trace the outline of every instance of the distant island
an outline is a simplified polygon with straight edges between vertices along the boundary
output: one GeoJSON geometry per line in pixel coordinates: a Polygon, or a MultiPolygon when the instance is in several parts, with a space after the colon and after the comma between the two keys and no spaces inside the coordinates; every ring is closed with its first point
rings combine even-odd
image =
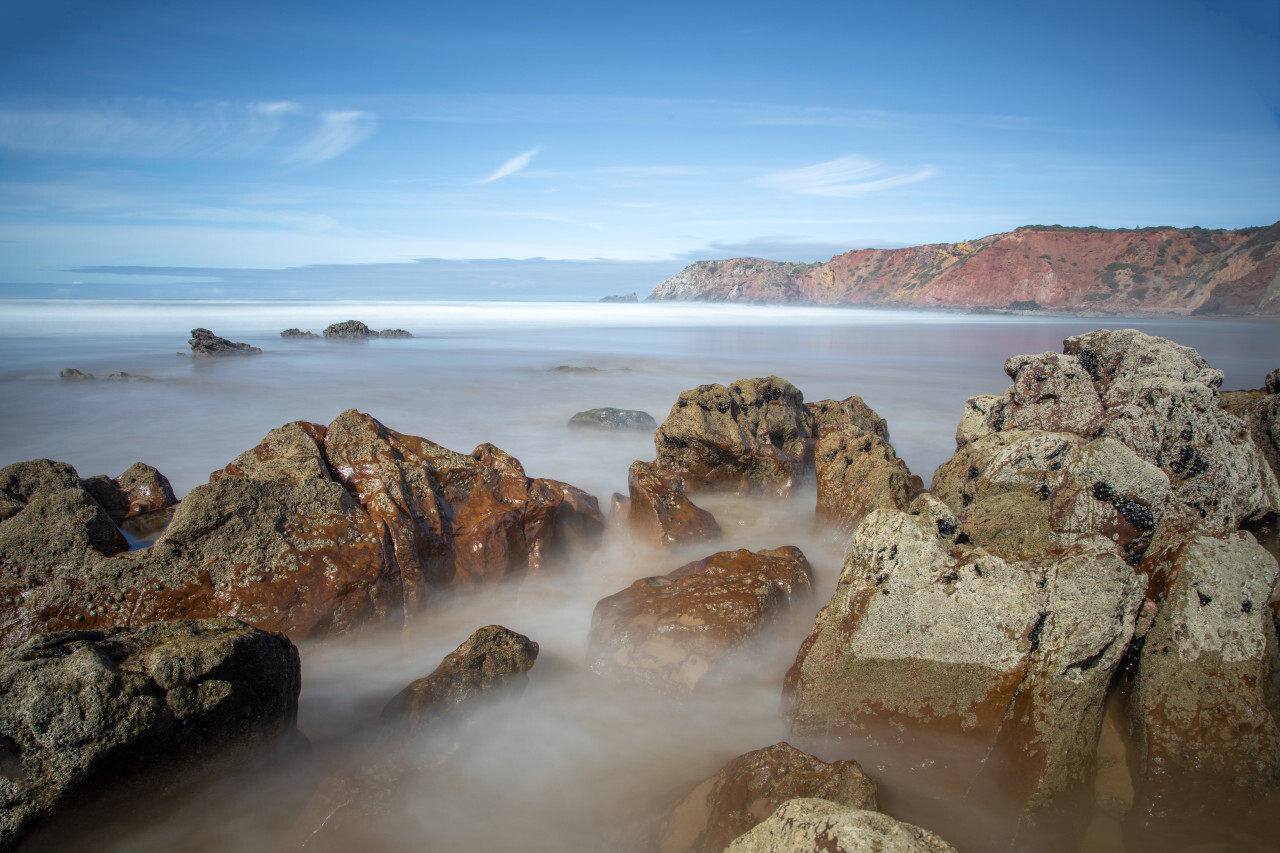
{"type": "Polygon", "coordinates": [[[655,287],[647,299],[836,305],[871,305],[888,307],[1105,314],[1280,315],[1280,224],[1234,230],[1162,227],[1127,229],[1033,225],[971,241],[893,249],[852,250],[823,263],[789,263],[746,258],[697,262],[655,287]]]}

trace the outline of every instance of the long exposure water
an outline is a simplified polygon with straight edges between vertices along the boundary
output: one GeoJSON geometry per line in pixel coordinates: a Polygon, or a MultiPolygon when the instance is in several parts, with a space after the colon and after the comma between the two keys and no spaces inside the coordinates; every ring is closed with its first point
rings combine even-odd
{"type": "MultiPolygon", "coordinates": [[[[1280,360],[1274,321],[1034,317],[746,306],[546,303],[96,302],[0,301],[0,465],[44,456],[71,463],[82,475],[118,475],[137,460],[159,467],[181,496],[277,426],[298,419],[327,423],[347,407],[367,412],[399,432],[426,437],[461,453],[489,441],[518,457],[529,475],[565,480],[597,496],[606,511],[611,493],[625,490],[628,464],[654,455],[651,433],[570,431],[565,424],[576,411],[603,406],[646,410],[660,423],[683,388],[773,374],[791,381],[811,400],[859,395],[888,422],[895,450],[925,482],[954,449],[954,430],[967,396],[1004,391],[1003,362],[1015,354],[1060,350],[1063,338],[1093,329],[1134,327],[1190,345],[1226,374],[1224,389],[1257,388],[1280,360]],[[415,337],[354,343],[279,337],[288,326],[314,330],[348,319],[409,330],[415,337]],[[185,341],[194,326],[264,349],[251,358],[192,359],[185,341]],[[96,375],[94,381],[62,381],[65,366],[96,375]],[[107,375],[123,371],[152,381],[110,381],[107,375]]],[[[787,739],[779,708],[782,678],[815,612],[833,592],[846,544],[814,529],[812,494],[787,503],[715,498],[701,502],[716,512],[726,535],[718,545],[658,552],[611,533],[599,551],[557,577],[529,580],[517,590],[440,601],[414,630],[304,644],[300,726],[312,743],[311,762],[217,784],[203,796],[119,819],[96,850],[298,849],[299,813],[317,773],[351,759],[352,735],[403,685],[426,674],[475,628],[499,622],[539,642],[542,652],[518,703],[479,710],[464,756],[437,772],[428,767],[401,786],[385,817],[347,847],[386,850],[612,850],[619,833],[743,752],[787,739]],[[799,545],[815,568],[817,594],[812,609],[751,647],[707,694],[684,702],[600,683],[583,668],[592,608],[601,597],[719,549],[773,547],[799,545]]],[[[980,850],[986,802],[963,805],[940,772],[960,744],[899,744],[855,757],[881,786],[881,804],[892,814],[936,830],[965,850],[980,850]]],[[[1122,849],[1118,835],[1101,824],[1090,849],[1122,849]]],[[[51,830],[31,836],[31,849],[57,849],[51,830]]]]}

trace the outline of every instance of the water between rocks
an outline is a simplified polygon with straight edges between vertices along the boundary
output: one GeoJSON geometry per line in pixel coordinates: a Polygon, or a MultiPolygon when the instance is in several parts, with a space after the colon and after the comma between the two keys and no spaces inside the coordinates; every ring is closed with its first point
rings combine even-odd
{"type": "MultiPolygon", "coordinates": [[[[1275,321],[1091,319],[739,306],[548,303],[95,302],[14,300],[0,303],[0,466],[41,456],[69,462],[83,475],[118,475],[137,460],[159,467],[180,496],[280,424],[299,419],[327,423],[343,409],[356,407],[403,433],[423,436],[462,453],[487,440],[520,458],[529,475],[562,479],[596,495],[606,511],[613,491],[625,491],[628,464],[654,456],[649,432],[568,430],[574,412],[605,406],[645,410],[661,422],[681,389],[770,373],[789,379],[811,400],[859,395],[887,421],[897,453],[925,482],[954,449],[954,430],[967,396],[1005,390],[1004,360],[1016,354],[1060,350],[1062,338],[1094,329],[1133,327],[1192,346],[1227,375],[1223,389],[1257,388],[1280,360],[1275,321]],[[348,319],[411,330],[415,338],[357,343],[278,337],[285,327],[315,330],[348,319]],[[187,333],[197,325],[264,349],[262,355],[216,359],[185,358],[187,333]],[[64,366],[95,374],[95,381],[68,382],[58,378],[64,366]],[[154,381],[109,381],[107,375],[122,370],[154,381]]],[[[619,835],[737,755],[788,738],[779,712],[781,681],[815,613],[835,588],[845,543],[814,529],[812,492],[788,503],[718,497],[698,501],[716,514],[726,535],[719,545],[658,552],[616,538],[560,575],[484,596],[442,598],[410,628],[302,646],[303,682],[299,724],[313,745],[308,761],[278,761],[271,772],[206,780],[198,797],[157,800],[95,820],[95,850],[295,850],[308,839],[300,814],[317,774],[359,758],[362,741],[351,736],[403,685],[428,673],[474,629],[494,622],[529,635],[542,650],[519,702],[482,709],[461,755],[402,784],[387,813],[354,838],[303,849],[325,849],[546,851],[618,849],[619,835]],[[817,572],[813,608],[759,640],[702,696],[682,702],[600,682],[582,667],[594,603],[641,577],[662,574],[717,549],[800,546],[817,572]]],[[[828,744],[817,750],[823,759],[854,757],[879,784],[883,810],[936,831],[964,850],[979,850],[1008,804],[978,798],[965,784],[977,757],[963,742],[911,740],[889,730],[859,744],[828,744]]],[[[1089,850],[1125,850],[1118,828],[1128,786],[1116,731],[1107,727],[1098,788],[1103,808],[1082,810],[1089,850]]],[[[29,838],[30,849],[54,849],[68,840],[47,829],[29,838]]]]}

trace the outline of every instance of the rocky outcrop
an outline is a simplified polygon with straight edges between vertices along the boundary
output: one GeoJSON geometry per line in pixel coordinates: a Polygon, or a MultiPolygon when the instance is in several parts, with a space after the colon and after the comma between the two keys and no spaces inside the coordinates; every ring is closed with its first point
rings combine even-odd
{"type": "Polygon", "coordinates": [[[20,646],[0,652],[0,849],[10,850],[32,823],[53,813],[68,795],[130,784],[144,786],[152,776],[204,758],[240,762],[267,759],[281,742],[295,737],[300,674],[298,652],[285,636],[260,631],[233,619],[157,623],[138,629],[60,632],[36,636],[20,646]]]}
{"type": "Polygon", "coordinates": [[[602,297],[598,302],[607,303],[633,303],[638,301],[636,292],[631,292],[624,295],[614,295],[602,297]]]}
{"type": "Polygon", "coordinates": [[[1280,222],[1270,226],[1232,231],[1164,228],[1116,229],[1031,226],[977,240],[894,249],[857,249],[816,264],[783,263],[749,258],[697,262],[653,289],[648,299],[875,305],[924,308],[995,308],[1004,310],[1136,314],[1280,314],[1280,291],[1274,284],[1280,274],[1280,222]]]}
{"type": "Polygon", "coordinates": [[[798,798],[784,803],[766,820],[749,832],[734,840],[726,849],[726,853],[773,853],[778,850],[793,853],[956,853],[955,848],[934,833],[874,811],[850,807],[822,799],[798,798]]]}
{"type": "MultiPolygon", "coordinates": [[[[1101,474],[1114,469],[1119,477],[1135,477],[1132,496],[1106,478],[1077,485],[1093,487],[1097,501],[1108,502],[1132,526],[1159,525],[1155,538],[1174,539],[1190,531],[1221,535],[1280,507],[1280,486],[1240,419],[1220,407],[1217,392],[1223,377],[1192,349],[1133,330],[1098,331],[1065,340],[1062,354],[1016,356],[1004,366],[1014,383],[1003,395],[971,398],[957,430],[959,452],[989,436],[1016,431],[1065,433],[1088,439],[1110,438],[1129,449],[1136,458],[1157,468],[1169,482],[1168,496],[1161,499],[1154,474],[1144,473],[1113,444],[1105,446],[1106,456],[1091,455],[1101,474]]],[[[966,500],[976,500],[976,492],[964,489],[964,480],[979,480],[982,466],[952,459],[935,475],[935,488],[967,526],[966,500]]],[[[1027,471],[1043,465],[1045,478],[1056,478],[1069,460],[1044,457],[1023,466],[1027,471]]],[[[995,457],[991,475],[1006,480],[1019,477],[995,457]]],[[[978,460],[995,451],[997,441],[966,451],[978,460]]],[[[1047,479],[1039,489],[1047,500],[1054,488],[1047,479]]],[[[1036,452],[1054,453],[1045,446],[1036,452]]]]}
{"type": "Polygon", "coordinates": [[[1160,608],[1145,639],[1128,700],[1133,733],[1130,763],[1134,767],[1135,807],[1130,814],[1131,830],[1141,838],[1159,832],[1186,845],[1211,827],[1243,824],[1250,809],[1273,788],[1280,761],[1280,741],[1268,686],[1277,658],[1275,627],[1270,612],[1261,605],[1273,596],[1279,570],[1275,559],[1244,532],[1221,538],[1197,537],[1152,558],[1153,594],[1160,608]]]}
{"type": "Polygon", "coordinates": [[[242,342],[234,342],[216,335],[212,331],[202,328],[191,329],[191,337],[188,342],[194,356],[248,355],[261,353],[261,349],[242,342]]]}
{"type": "Polygon", "coordinates": [[[651,833],[644,847],[659,853],[720,853],[739,836],[766,820],[786,801],[798,798],[817,798],[851,808],[875,811],[877,787],[855,761],[824,762],[785,743],[749,752],[730,761],[713,776],[697,785],[673,807],[668,815],[651,833]]]}
{"type": "Polygon", "coordinates": [[[813,467],[813,444],[812,417],[806,410],[801,392],[786,380],[773,376],[765,378],[741,379],[727,387],[715,383],[682,392],[664,423],[655,431],[656,466],[682,475],[687,489],[714,487],[733,489],[741,493],[764,492],[788,497],[810,475],[813,467]]]}
{"type": "Polygon", "coordinates": [[[279,334],[283,338],[316,338],[320,336],[310,331],[304,331],[296,327],[284,330],[279,334]]]}
{"type": "Polygon", "coordinates": [[[587,662],[590,669],[600,675],[641,684],[676,695],[688,694],[714,675],[725,658],[763,628],[771,618],[785,612],[793,597],[810,598],[812,593],[812,568],[798,548],[788,547],[754,552],[743,550],[721,552],[679,568],[665,576],[645,578],[598,603],[593,614],[587,662]]]}
{"type": "MultiPolygon", "coordinates": [[[[595,498],[564,483],[526,477],[517,460],[492,445],[481,445],[470,455],[457,454],[425,439],[396,433],[369,416],[348,409],[327,427],[299,421],[278,429],[184,498],[165,532],[149,548],[92,562],[92,572],[49,561],[31,546],[5,570],[23,583],[0,591],[0,637],[10,646],[41,630],[143,624],[160,619],[230,615],[297,638],[338,634],[365,624],[414,618],[438,588],[478,590],[554,568],[569,548],[597,544],[603,528],[595,498]]],[[[86,511],[105,512],[85,493],[86,511]]]]}
{"type": "Polygon", "coordinates": [[[627,410],[605,407],[574,413],[567,426],[609,430],[624,429],[651,430],[657,427],[656,421],[647,412],[636,410],[627,410]]]}
{"type": "Polygon", "coordinates": [[[835,595],[819,615],[786,680],[785,701],[793,720],[792,735],[803,744],[823,737],[864,735],[886,725],[957,733],[989,757],[970,769],[972,781],[1001,786],[1032,815],[1055,808],[1059,800],[1077,795],[1089,787],[1107,687],[1132,636],[1143,594],[1144,581],[1105,546],[1079,547],[1056,558],[1010,562],[977,548],[955,544],[956,530],[925,499],[913,514],[879,510],[865,517],[854,536],[835,595]]]}
{"type": "Polygon", "coordinates": [[[718,539],[721,535],[720,527],[711,513],[695,505],[687,496],[680,476],[656,467],[653,463],[637,461],[630,466],[628,474],[629,497],[624,508],[621,501],[615,500],[615,515],[619,509],[625,514],[627,527],[634,539],[652,544],[673,545],[718,539]]]}
{"type": "MultiPolygon", "coordinates": [[[[402,329],[387,329],[380,331],[375,331],[362,322],[355,320],[351,320],[332,324],[324,329],[323,338],[330,339],[363,340],[378,338],[413,338],[412,333],[402,329]]],[[[297,330],[286,330],[291,332],[297,330]]]]}
{"type": "Polygon", "coordinates": [[[82,480],[81,484],[107,512],[113,521],[119,522],[127,518],[160,510],[175,505],[177,501],[168,479],[154,467],[140,462],[132,466],[117,478],[113,479],[100,475],[82,480]]]}

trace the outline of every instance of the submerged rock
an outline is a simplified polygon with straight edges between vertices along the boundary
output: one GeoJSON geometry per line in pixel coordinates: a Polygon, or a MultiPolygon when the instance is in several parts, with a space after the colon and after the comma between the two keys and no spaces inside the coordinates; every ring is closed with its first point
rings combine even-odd
{"type": "Polygon", "coordinates": [[[191,348],[193,356],[230,355],[244,355],[261,353],[261,349],[242,342],[234,342],[216,335],[212,331],[202,328],[191,329],[191,338],[188,342],[191,348]]]}
{"type": "Polygon", "coordinates": [[[571,427],[600,428],[608,430],[621,429],[656,430],[657,424],[653,417],[644,411],[620,409],[605,407],[574,413],[567,425],[571,427]]]}
{"type": "Polygon", "coordinates": [[[390,329],[384,329],[376,333],[376,337],[387,339],[405,339],[414,337],[411,333],[403,329],[395,328],[390,329]]]}
{"type": "Polygon", "coordinates": [[[768,819],[735,840],[726,849],[726,853],[774,853],[779,850],[791,853],[956,853],[955,848],[932,832],[900,821],[878,812],[847,806],[817,798],[797,798],[782,804],[768,819]]]}
{"type": "Polygon", "coordinates": [[[600,601],[593,612],[587,663],[592,672],[676,694],[687,694],[713,675],[724,659],[758,632],[772,618],[785,611],[795,596],[807,601],[812,596],[812,570],[801,550],[789,546],[754,552],[743,550],[721,552],[683,566],[665,576],[640,579],[626,589],[600,601]]]}
{"type": "Polygon", "coordinates": [[[107,378],[111,381],[141,381],[148,382],[155,381],[152,377],[138,374],[131,374],[123,371],[111,373],[107,378]]]}
{"type": "Polygon", "coordinates": [[[659,853],[721,853],[735,839],[769,818],[786,801],[798,798],[817,798],[847,807],[875,811],[877,787],[855,761],[824,762],[785,743],[778,744],[749,752],[730,761],[713,776],[697,785],[673,807],[665,818],[650,834],[645,847],[659,853]]]}
{"type": "Polygon", "coordinates": [[[316,338],[320,336],[310,331],[304,331],[296,327],[284,330],[279,334],[283,338],[316,338]]]}
{"type": "Polygon", "coordinates": [[[670,545],[718,539],[721,535],[720,527],[711,513],[695,505],[686,495],[682,480],[678,475],[659,469],[651,463],[636,461],[630,467],[628,474],[629,497],[626,512],[627,526],[635,539],[653,544],[670,545]]]}
{"type": "Polygon", "coordinates": [[[235,619],[157,623],[136,629],[60,632],[36,636],[20,646],[0,652],[0,849],[10,850],[33,822],[52,814],[66,795],[118,788],[121,784],[147,785],[148,775],[172,771],[194,760],[247,761],[267,759],[276,745],[295,737],[300,675],[298,652],[285,636],[257,630],[235,619]]]}
{"type": "Polygon", "coordinates": [[[93,374],[81,372],[79,369],[67,367],[60,371],[60,378],[65,381],[81,381],[92,380],[95,378],[93,374]]]}
{"type": "MultiPolygon", "coordinates": [[[[21,559],[8,558],[3,534],[17,517],[0,527],[0,554],[6,554],[9,575],[22,581],[0,589],[0,636],[5,644],[20,642],[38,630],[140,624],[161,619],[233,614],[253,624],[298,638],[344,633],[366,623],[414,618],[437,588],[475,591],[558,567],[572,547],[597,545],[603,528],[595,498],[565,483],[526,477],[518,461],[492,445],[481,445],[470,455],[457,454],[425,439],[396,433],[369,416],[348,409],[327,427],[298,421],[278,429],[185,497],[165,532],[148,548],[101,561],[102,553],[84,554],[85,540],[62,560],[45,560],[50,534],[22,546],[21,559]]],[[[96,511],[116,537],[120,534],[66,465],[86,512],[96,511]]],[[[112,548],[127,548],[122,536],[112,548]]]]}

